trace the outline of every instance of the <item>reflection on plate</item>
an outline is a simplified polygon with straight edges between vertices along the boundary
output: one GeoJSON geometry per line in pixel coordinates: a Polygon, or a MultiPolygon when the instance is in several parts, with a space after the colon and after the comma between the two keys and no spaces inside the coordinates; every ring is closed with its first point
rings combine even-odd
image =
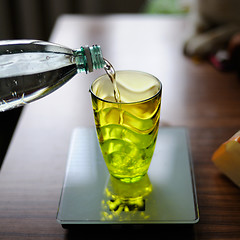
{"type": "Polygon", "coordinates": [[[73,133],[70,148],[68,162],[65,179],[59,204],[59,208],[57,216],[57,221],[62,224],[66,225],[77,224],[89,224],[93,223],[97,224],[150,223],[167,223],[171,224],[180,223],[196,223],[199,219],[196,194],[191,157],[189,151],[188,135],[186,129],[182,128],[160,128],[156,144],[155,152],[147,175],[141,181],[134,183],[124,183],[110,176],[104,162],[98,143],[94,128],[76,128],[73,133]]]}

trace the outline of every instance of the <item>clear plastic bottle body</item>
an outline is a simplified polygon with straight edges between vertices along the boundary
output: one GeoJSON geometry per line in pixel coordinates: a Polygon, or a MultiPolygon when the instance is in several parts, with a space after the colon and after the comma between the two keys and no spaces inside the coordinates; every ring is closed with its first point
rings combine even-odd
{"type": "Polygon", "coordinates": [[[36,40],[10,40],[6,41],[0,41],[0,111],[8,110],[25,104],[46,96],[63,85],[75,75],[81,72],[89,72],[99,68],[104,68],[104,62],[100,48],[99,46],[83,47],[77,50],[73,50],[60,45],[36,40]]]}

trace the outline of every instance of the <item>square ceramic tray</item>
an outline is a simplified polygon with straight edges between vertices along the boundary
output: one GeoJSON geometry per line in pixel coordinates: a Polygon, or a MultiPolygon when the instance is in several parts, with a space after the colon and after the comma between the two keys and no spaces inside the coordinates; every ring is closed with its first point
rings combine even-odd
{"type": "Polygon", "coordinates": [[[112,191],[131,191],[132,186],[128,185],[121,186],[110,177],[100,150],[95,130],[94,128],[78,128],[73,131],[70,147],[65,179],[60,199],[57,217],[57,221],[66,227],[75,224],[134,224],[165,223],[169,224],[184,223],[193,224],[198,222],[199,218],[193,168],[189,146],[187,130],[183,128],[160,128],[152,161],[145,182],[134,186],[134,191],[139,191],[139,195],[144,195],[141,199],[140,208],[136,202],[124,201],[116,203],[116,195],[112,191]],[[151,189],[148,194],[144,194],[145,189],[151,189]],[[113,203],[117,206],[112,207],[113,203]],[[149,183],[149,187],[145,186],[149,183]]]}

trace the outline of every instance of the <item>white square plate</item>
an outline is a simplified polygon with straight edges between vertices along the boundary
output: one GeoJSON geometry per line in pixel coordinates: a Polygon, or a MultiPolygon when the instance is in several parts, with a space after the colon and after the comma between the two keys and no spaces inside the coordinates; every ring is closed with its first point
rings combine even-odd
{"type": "Polygon", "coordinates": [[[67,167],[57,215],[57,220],[61,225],[84,224],[122,224],[126,223],[131,224],[160,223],[169,224],[184,223],[193,224],[198,222],[199,218],[193,168],[189,146],[188,135],[185,128],[160,128],[152,161],[148,173],[148,181],[149,179],[153,190],[148,195],[143,197],[144,204],[143,208],[131,211],[131,207],[121,211],[110,210],[108,203],[114,202],[106,192],[112,187],[112,183],[102,155],[94,128],[76,128],[73,132],[70,148],[67,167]]]}

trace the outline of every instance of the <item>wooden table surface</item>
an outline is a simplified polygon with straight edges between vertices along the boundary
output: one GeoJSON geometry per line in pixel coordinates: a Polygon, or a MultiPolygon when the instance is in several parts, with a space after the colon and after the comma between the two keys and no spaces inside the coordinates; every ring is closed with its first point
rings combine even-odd
{"type": "Polygon", "coordinates": [[[170,237],[188,239],[240,239],[240,189],[218,171],[211,161],[211,156],[218,146],[240,129],[240,82],[234,74],[217,72],[214,68],[207,63],[196,64],[182,55],[182,42],[187,21],[181,17],[169,17],[138,15],[120,15],[96,16],[63,15],[57,21],[50,40],[73,48],[78,48],[82,45],[100,44],[102,48],[103,54],[117,69],[134,69],[148,72],[156,76],[163,82],[163,95],[161,115],[161,125],[168,126],[184,126],[189,130],[200,215],[200,222],[194,225],[171,225],[120,227],[114,227],[110,229],[84,226],[74,231],[64,230],[56,221],[56,214],[64,176],[71,134],[74,128],[80,126],[94,126],[90,95],[88,90],[91,83],[97,76],[104,74],[102,70],[87,75],[83,73],[75,77],[63,87],[49,96],[26,106],[20,119],[0,173],[0,239],[79,239],[86,230],[89,236],[101,233],[106,237],[110,230],[115,234],[124,235],[128,229],[129,234],[148,233],[153,230],[170,237]]]}

